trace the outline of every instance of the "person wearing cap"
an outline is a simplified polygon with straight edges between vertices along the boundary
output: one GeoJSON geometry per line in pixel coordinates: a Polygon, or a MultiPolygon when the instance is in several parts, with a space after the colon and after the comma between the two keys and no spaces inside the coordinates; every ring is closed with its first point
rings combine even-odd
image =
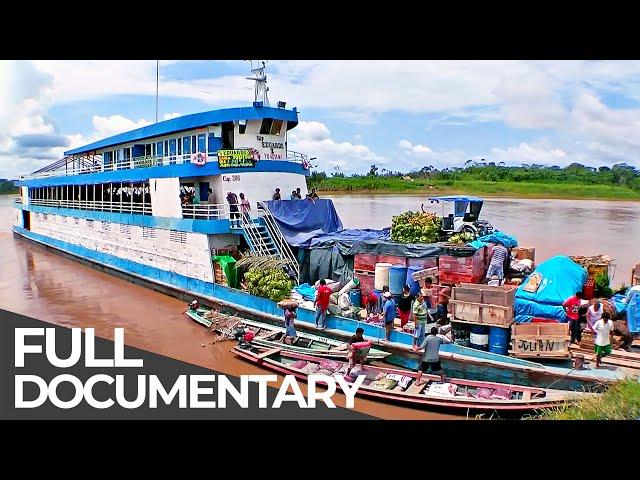
{"type": "Polygon", "coordinates": [[[379,296],[378,308],[377,311],[381,313],[382,313],[384,305],[385,300],[384,295],[385,292],[389,292],[390,290],[388,285],[384,285],[382,291],[382,292],[379,296]]]}
{"type": "Polygon", "coordinates": [[[428,310],[426,299],[428,292],[424,287],[418,294],[412,308],[413,317],[415,325],[415,329],[413,343],[414,346],[421,344],[426,333],[426,326],[431,317],[428,310]]]}
{"type": "Polygon", "coordinates": [[[236,194],[228,190],[227,194],[226,199],[229,205],[231,227],[235,226],[240,227],[240,215],[238,205],[238,198],[236,194]]]}
{"type": "Polygon", "coordinates": [[[390,334],[393,327],[396,316],[396,306],[390,291],[386,291],[383,295],[385,301],[383,309],[383,315],[385,327],[385,332],[386,340],[389,341],[390,339],[390,334]]]}

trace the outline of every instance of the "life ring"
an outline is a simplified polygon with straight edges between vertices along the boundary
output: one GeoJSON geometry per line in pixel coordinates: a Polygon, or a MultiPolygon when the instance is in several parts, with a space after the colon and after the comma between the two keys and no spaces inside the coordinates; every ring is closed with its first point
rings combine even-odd
{"type": "Polygon", "coordinates": [[[207,158],[206,154],[202,152],[198,152],[193,154],[192,153],[191,162],[199,166],[202,166],[206,164],[207,158]]]}
{"type": "Polygon", "coordinates": [[[310,163],[307,160],[303,158],[302,163],[303,168],[309,170],[311,167],[310,163]]]}

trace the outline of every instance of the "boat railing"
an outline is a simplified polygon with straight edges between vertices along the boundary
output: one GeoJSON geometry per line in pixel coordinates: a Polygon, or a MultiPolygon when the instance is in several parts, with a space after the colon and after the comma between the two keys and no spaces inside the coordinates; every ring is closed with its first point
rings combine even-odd
{"type": "Polygon", "coordinates": [[[71,200],[34,199],[30,199],[30,205],[37,206],[84,210],[89,210],[104,211],[122,213],[132,213],[137,214],[152,215],[152,208],[150,203],[115,202],[107,201],[71,200]]]}
{"type": "Polygon", "coordinates": [[[20,197],[14,197],[13,202],[16,203],[22,203],[22,198],[20,197]]]}
{"type": "Polygon", "coordinates": [[[212,220],[229,219],[229,214],[228,205],[224,204],[215,204],[202,203],[198,204],[187,204],[182,206],[183,218],[199,219],[204,220],[212,220]]]}
{"type": "Polygon", "coordinates": [[[269,208],[265,202],[257,202],[257,207],[258,215],[263,218],[271,236],[283,259],[287,260],[290,265],[294,270],[296,274],[296,278],[299,279],[299,264],[284,236],[277,222],[273,216],[269,208]]]}
{"type": "MultiPolygon", "coordinates": [[[[172,154],[163,156],[146,155],[104,163],[101,160],[94,163],[87,163],[81,166],[75,166],[71,168],[64,166],[56,170],[45,171],[24,175],[19,178],[22,180],[61,176],[71,176],[103,172],[172,165],[192,163],[192,154],[172,154]]],[[[309,157],[305,154],[299,152],[288,150],[286,156],[286,161],[290,161],[300,163],[307,168],[311,166],[309,157]]],[[[217,153],[206,153],[207,161],[217,161],[217,153]]]]}

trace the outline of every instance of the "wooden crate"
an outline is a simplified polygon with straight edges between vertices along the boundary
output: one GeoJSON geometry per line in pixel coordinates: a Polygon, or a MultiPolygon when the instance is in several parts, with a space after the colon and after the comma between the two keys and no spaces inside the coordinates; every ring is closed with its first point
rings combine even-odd
{"type": "Polygon", "coordinates": [[[517,287],[511,285],[495,286],[490,286],[482,284],[471,284],[463,283],[458,287],[452,288],[452,299],[461,301],[507,307],[513,308],[515,300],[515,294],[517,287]]]}
{"type": "Polygon", "coordinates": [[[228,283],[226,275],[224,271],[220,265],[216,262],[214,262],[214,275],[215,283],[223,285],[228,286],[228,283]]]}
{"type": "Polygon", "coordinates": [[[570,357],[569,345],[570,339],[568,324],[552,323],[532,323],[530,324],[521,324],[512,326],[512,350],[508,351],[514,356],[519,357],[537,357],[560,358],[566,358],[570,357]]]}
{"type": "Polygon", "coordinates": [[[483,303],[462,301],[453,299],[449,303],[452,308],[452,312],[454,321],[475,324],[480,324],[490,326],[509,327],[513,321],[513,306],[508,306],[492,305],[483,303]]]}

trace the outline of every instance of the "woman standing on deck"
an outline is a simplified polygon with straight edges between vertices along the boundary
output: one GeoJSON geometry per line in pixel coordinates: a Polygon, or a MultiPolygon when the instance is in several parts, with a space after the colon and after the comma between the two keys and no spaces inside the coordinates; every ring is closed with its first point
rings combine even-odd
{"type": "Polygon", "coordinates": [[[241,213],[244,218],[245,221],[248,221],[250,217],[250,211],[251,209],[250,204],[248,200],[245,196],[244,193],[240,193],[240,209],[241,213]]]}

